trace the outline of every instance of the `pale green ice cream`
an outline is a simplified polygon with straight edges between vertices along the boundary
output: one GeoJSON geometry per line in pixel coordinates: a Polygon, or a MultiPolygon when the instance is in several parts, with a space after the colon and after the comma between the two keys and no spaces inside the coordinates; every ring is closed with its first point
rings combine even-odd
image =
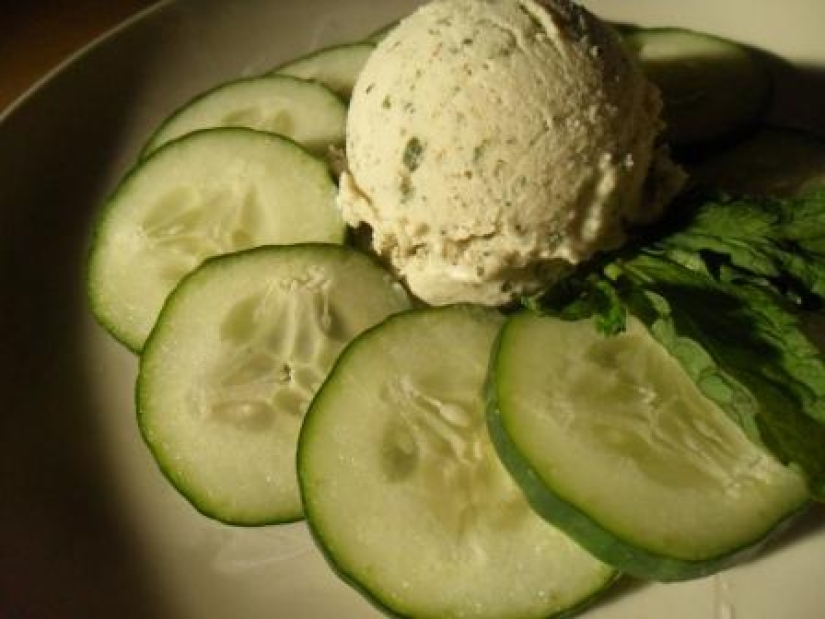
{"type": "Polygon", "coordinates": [[[375,250],[390,261],[415,295],[432,305],[466,301],[498,306],[540,289],[564,266],[591,258],[597,251],[622,244],[627,225],[653,220],[682,183],[682,174],[654,144],[661,129],[660,96],[622,46],[615,32],[584,9],[565,0],[434,0],[405,19],[377,46],[356,83],[347,122],[347,171],[342,176],[338,205],[352,226],[369,225],[375,250]]]}

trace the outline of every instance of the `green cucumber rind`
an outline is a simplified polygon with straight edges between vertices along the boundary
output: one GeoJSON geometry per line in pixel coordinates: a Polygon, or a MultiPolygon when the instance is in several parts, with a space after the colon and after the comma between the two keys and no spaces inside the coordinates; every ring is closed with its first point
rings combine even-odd
{"type": "MultiPolygon", "coordinates": [[[[357,592],[375,608],[387,616],[396,619],[422,619],[411,614],[404,614],[395,609],[376,592],[369,588],[347,569],[345,559],[340,559],[326,541],[323,531],[318,528],[313,517],[311,495],[314,489],[307,486],[304,453],[313,433],[313,425],[318,414],[313,412],[321,405],[325,396],[325,388],[349,355],[368,339],[382,326],[392,321],[403,320],[407,315],[423,311],[435,313],[465,308],[469,311],[479,311],[478,306],[466,302],[443,306],[411,309],[393,315],[363,332],[348,344],[341,352],[323,384],[316,393],[305,416],[299,436],[296,460],[299,485],[307,527],[316,546],[332,571],[345,583],[357,592]]],[[[589,596],[570,608],[547,616],[543,619],[570,619],[576,616],[599,600],[622,575],[619,571],[613,571],[604,583],[589,596]]]]}
{"type": "Polygon", "coordinates": [[[684,560],[649,551],[612,532],[593,517],[553,488],[520,452],[507,427],[507,420],[499,405],[499,394],[505,388],[499,383],[500,373],[497,369],[508,328],[519,315],[529,313],[525,310],[517,313],[505,323],[494,344],[487,386],[487,424],[491,439],[502,463],[522,490],[535,512],[568,535],[597,558],[623,572],[635,577],[662,582],[673,582],[698,578],[713,574],[752,557],[766,544],[786,530],[809,506],[808,500],[768,528],[762,536],[718,556],[700,560],[684,560]]]}
{"type": "Polygon", "coordinates": [[[167,141],[156,146],[157,139],[168,126],[176,120],[192,106],[212,95],[225,89],[241,84],[272,80],[287,80],[301,83],[308,82],[329,92],[329,94],[340,102],[342,106],[346,108],[346,101],[337,93],[319,82],[311,81],[284,74],[267,74],[267,75],[236,79],[219,84],[189,99],[178,107],[159,124],[146,141],[138,157],[140,159],[144,159],[151,155],[154,151],[165,145],[167,141]]]}
{"type": "MultiPolygon", "coordinates": [[[[336,183],[326,163],[314,156],[295,141],[281,135],[240,127],[221,127],[199,130],[174,139],[160,146],[145,159],[137,159],[121,178],[96,214],[92,223],[84,270],[88,306],[97,323],[102,327],[117,341],[134,354],[139,354],[145,344],[134,341],[130,334],[125,334],[100,305],[96,282],[92,276],[97,258],[99,243],[111,212],[116,208],[119,198],[129,187],[131,182],[145,164],[182,141],[196,138],[196,136],[218,132],[239,132],[259,135],[275,141],[280,141],[297,149],[317,163],[329,177],[333,187],[336,183]]],[[[348,228],[342,221],[340,233],[337,242],[344,244],[348,237],[348,228]]]]}

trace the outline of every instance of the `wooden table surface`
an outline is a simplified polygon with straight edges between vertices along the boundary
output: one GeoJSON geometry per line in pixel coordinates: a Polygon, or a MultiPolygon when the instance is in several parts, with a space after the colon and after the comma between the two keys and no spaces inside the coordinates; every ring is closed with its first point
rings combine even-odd
{"type": "Polygon", "coordinates": [[[135,13],[155,3],[158,0],[0,0],[0,112],[21,95],[39,79],[79,49],[135,13]]]}

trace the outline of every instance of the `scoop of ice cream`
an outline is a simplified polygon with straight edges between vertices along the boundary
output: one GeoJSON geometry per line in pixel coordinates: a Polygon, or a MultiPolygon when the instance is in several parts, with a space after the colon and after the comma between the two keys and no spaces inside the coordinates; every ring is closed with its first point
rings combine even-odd
{"type": "Polygon", "coordinates": [[[339,205],[350,225],[369,225],[375,250],[390,260],[416,296],[434,305],[467,300],[496,306],[543,287],[563,266],[584,261],[599,251],[622,243],[627,225],[654,219],[680,182],[668,160],[654,150],[660,126],[660,96],[625,50],[615,32],[588,11],[566,0],[435,0],[401,21],[372,54],[356,84],[347,123],[348,173],[342,174],[339,205]],[[669,180],[653,188],[652,177],[669,180]]]}

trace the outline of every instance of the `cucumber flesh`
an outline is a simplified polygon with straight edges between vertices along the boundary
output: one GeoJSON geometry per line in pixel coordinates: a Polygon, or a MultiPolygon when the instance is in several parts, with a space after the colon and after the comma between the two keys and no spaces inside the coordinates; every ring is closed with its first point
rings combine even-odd
{"type": "Polygon", "coordinates": [[[229,82],[201,95],[188,103],[163,122],[144,149],[144,157],[167,142],[197,130],[219,127],[244,127],[278,134],[291,139],[316,155],[323,155],[331,145],[343,144],[346,119],[346,106],[340,98],[323,85],[287,76],[268,76],[229,82]]]}
{"type": "Polygon", "coordinates": [[[739,195],[786,197],[798,196],[816,188],[825,187],[825,139],[798,130],[775,127],[765,127],[746,140],[719,154],[696,165],[691,172],[691,178],[695,185],[739,195]]]}
{"type": "Polygon", "coordinates": [[[238,128],[223,128],[192,133],[159,149],[126,176],[103,210],[93,238],[89,265],[88,282],[91,307],[99,322],[130,349],[140,351],[166,297],[179,280],[208,257],[262,245],[307,242],[343,242],[346,228],[335,205],[336,187],[324,164],[287,139],[271,134],[238,128]]]}
{"type": "Polygon", "coordinates": [[[767,535],[806,504],[808,495],[804,479],[753,444],[725,413],[701,393],[676,360],[661,347],[638,319],[630,317],[626,333],[611,337],[601,336],[589,320],[570,322],[524,312],[510,319],[503,330],[494,362],[494,407],[489,416],[490,428],[500,456],[522,486],[535,509],[601,559],[634,576],[663,581],[692,578],[718,571],[753,551],[767,535]]]}
{"type": "Polygon", "coordinates": [[[357,334],[393,313],[410,307],[405,292],[383,269],[364,255],[342,246],[310,244],[260,248],[208,260],[173,291],[141,356],[137,390],[139,424],[144,437],[158,463],[173,485],[204,514],[230,524],[256,525],[296,520],[302,515],[295,468],[295,454],[301,421],[312,397],[344,345],[357,334]]]}
{"type": "Polygon", "coordinates": [[[707,34],[676,28],[625,29],[623,39],[638,58],[645,73],[661,89],[664,105],[664,115],[667,125],[665,137],[674,146],[689,146],[721,140],[739,132],[752,125],[761,117],[769,102],[772,91],[772,78],[762,59],[749,49],[731,41],[707,34]]]}
{"type": "Polygon", "coordinates": [[[361,70],[374,49],[374,44],[369,42],[362,42],[329,47],[289,62],[273,70],[273,74],[288,75],[308,80],[320,82],[348,101],[361,70]]]}
{"type": "Polygon", "coordinates": [[[615,572],[535,515],[497,457],[485,428],[484,384],[490,351],[503,318],[496,311],[472,306],[452,306],[401,313],[359,337],[345,350],[313,402],[301,432],[298,457],[300,487],[310,528],[337,573],[391,614],[412,617],[528,618],[553,616],[588,601],[614,578],[615,572]]]}

